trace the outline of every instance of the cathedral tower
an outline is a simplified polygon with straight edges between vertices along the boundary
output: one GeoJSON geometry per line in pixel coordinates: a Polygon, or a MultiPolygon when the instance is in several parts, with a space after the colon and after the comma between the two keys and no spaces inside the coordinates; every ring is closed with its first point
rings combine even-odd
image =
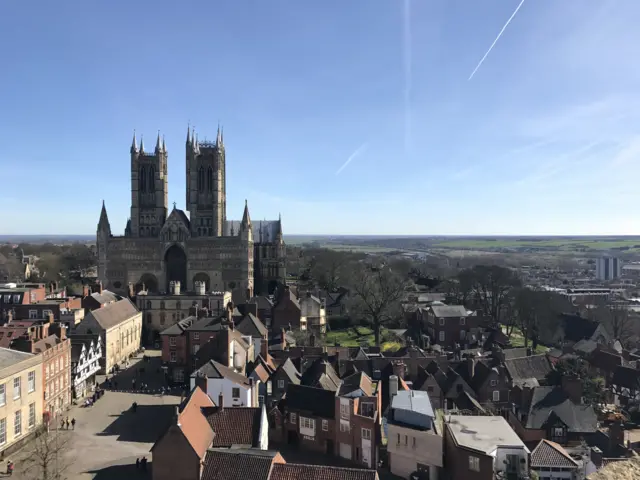
{"type": "Polygon", "coordinates": [[[187,209],[190,213],[191,236],[196,237],[218,237],[223,236],[226,223],[226,196],[225,153],[222,130],[218,128],[216,142],[199,142],[194,130],[188,130],[186,145],[186,173],[187,209]]]}
{"type": "Polygon", "coordinates": [[[164,140],[158,133],[155,149],[153,153],[145,152],[142,137],[138,148],[135,132],[130,150],[131,156],[131,190],[132,194],[131,211],[131,224],[130,235],[134,237],[153,238],[157,237],[167,217],[168,209],[168,183],[167,166],[168,154],[164,140]]]}

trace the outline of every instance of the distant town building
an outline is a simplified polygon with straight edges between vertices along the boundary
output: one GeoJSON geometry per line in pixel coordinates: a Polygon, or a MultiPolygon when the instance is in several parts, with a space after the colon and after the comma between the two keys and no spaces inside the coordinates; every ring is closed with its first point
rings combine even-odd
{"type": "Polygon", "coordinates": [[[596,278],[603,281],[610,280],[621,277],[622,267],[621,263],[618,258],[612,257],[601,257],[596,260],[596,278]]]}

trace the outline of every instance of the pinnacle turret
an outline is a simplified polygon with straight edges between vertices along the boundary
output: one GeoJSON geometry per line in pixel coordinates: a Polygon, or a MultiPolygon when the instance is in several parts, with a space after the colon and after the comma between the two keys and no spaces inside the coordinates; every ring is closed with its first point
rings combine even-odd
{"type": "Polygon", "coordinates": [[[167,152],[166,147],[165,138],[163,134],[162,141],[162,149],[163,153],[166,153],[167,152]]]}
{"type": "Polygon", "coordinates": [[[99,221],[98,226],[98,230],[106,232],[110,234],[111,231],[105,204],[104,200],[103,200],[101,212],[99,221]]]}
{"type": "Polygon", "coordinates": [[[132,154],[138,152],[137,142],[136,138],[136,134],[135,130],[134,130],[132,143],[130,151],[132,154]]]}
{"type": "Polygon", "coordinates": [[[140,145],[139,149],[140,153],[144,153],[144,146],[143,139],[143,135],[141,135],[140,145]]]}
{"type": "Polygon", "coordinates": [[[251,221],[249,213],[248,204],[247,200],[245,198],[245,206],[241,224],[241,227],[250,227],[251,225],[251,221]]]}
{"type": "Polygon", "coordinates": [[[160,131],[158,131],[156,144],[155,149],[155,154],[163,152],[162,151],[162,145],[161,140],[160,131]]]}
{"type": "Polygon", "coordinates": [[[192,140],[191,139],[191,127],[189,123],[187,132],[186,145],[188,146],[190,145],[192,140]]]}

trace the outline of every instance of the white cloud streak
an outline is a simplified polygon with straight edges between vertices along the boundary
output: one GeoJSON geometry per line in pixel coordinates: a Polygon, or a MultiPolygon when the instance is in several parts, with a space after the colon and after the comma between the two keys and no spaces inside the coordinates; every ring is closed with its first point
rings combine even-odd
{"type": "Polygon", "coordinates": [[[467,80],[469,81],[472,79],[478,70],[490,53],[506,29],[518,12],[524,3],[525,0],[521,0],[521,1],[515,10],[504,25],[491,45],[475,68],[467,80]]]}
{"type": "Polygon", "coordinates": [[[412,66],[411,23],[411,0],[404,0],[403,9],[403,62],[404,84],[403,94],[404,118],[404,144],[405,156],[408,156],[411,143],[412,120],[411,103],[412,81],[412,66]]]}
{"type": "Polygon", "coordinates": [[[344,163],[336,172],[335,175],[339,175],[352,161],[353,160],[365,151],[368,146],[368,143],[364,143],[353,152],[344,163]]]}

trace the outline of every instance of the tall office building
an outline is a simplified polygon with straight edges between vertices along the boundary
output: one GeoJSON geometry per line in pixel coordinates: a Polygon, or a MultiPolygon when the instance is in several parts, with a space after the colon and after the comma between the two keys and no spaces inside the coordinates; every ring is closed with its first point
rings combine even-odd
{"type": "Polygon", "coordinates": [[[596,278],[603,281],[610,280],[617,278],[621,276],[621,269],[622,265],[619,259],[614,257],[601,257],[596,260],[596,278]]]}

